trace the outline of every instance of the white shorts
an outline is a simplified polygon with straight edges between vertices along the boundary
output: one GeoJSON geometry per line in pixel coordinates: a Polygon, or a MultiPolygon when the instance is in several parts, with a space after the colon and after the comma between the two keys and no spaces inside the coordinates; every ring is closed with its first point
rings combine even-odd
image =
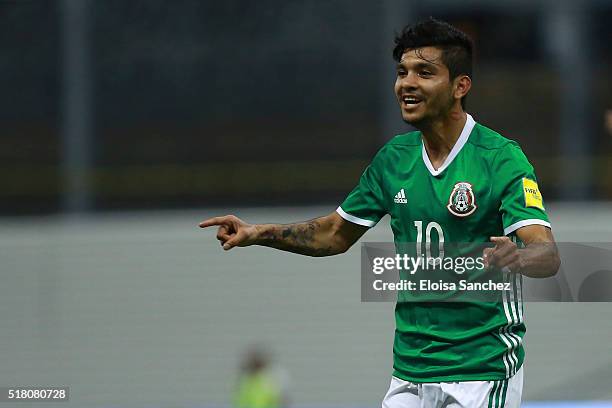
{"type": "Polygon", "coordinates": [[[514,376],[507,380],[491,381],[475,381],[428,383],[414,383],[402,380],[396,377],[392,377],[390,387],[382,402],[382,408],[520,408],[523,383],[523,367],[521,367],[514,376]]]}

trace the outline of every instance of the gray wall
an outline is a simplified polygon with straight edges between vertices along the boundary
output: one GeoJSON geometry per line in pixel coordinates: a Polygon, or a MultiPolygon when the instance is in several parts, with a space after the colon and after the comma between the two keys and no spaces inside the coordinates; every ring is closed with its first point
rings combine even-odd
{"type": "MultiPolygon", "coordinates": [[[[239,360],[246,348],[253,343],[266,344],[291,378],[291,394],[294,404],[337,404],[371,406],[378,404],[390,381],[393,328],[393,304],[360,303],[359,245],[344,255],[318,260],[259,247],[233,249],[227,254],[219,247],[212,230],[202,231],[195,225],[208,216],[225,213],[227,209],[204,209],[196,212],[128,213],[81,218],[6,218],[0,220],[0,251],[2,284],[0,288],[0,357],[0,385],[70,385],[71,402],[61,407],[185,407],[228,403],[239,360]]],[[[525,400],[612,399],[609,385],[612,363],[612,309],[609,303],[591,304],[528,303],[525,308],[528,327],[526,342],[525,400]]],[[[558,241],[610,241],[612,233],[611,205],[548,205],[558,241]]],[[[236,214],[254,222],[303,220],[332,211],[333,206],[272,209],[243,209],[236,214]]],[[[389,241],[391,236],[386,219],[362,238],[367,241],[389,241]]]]}

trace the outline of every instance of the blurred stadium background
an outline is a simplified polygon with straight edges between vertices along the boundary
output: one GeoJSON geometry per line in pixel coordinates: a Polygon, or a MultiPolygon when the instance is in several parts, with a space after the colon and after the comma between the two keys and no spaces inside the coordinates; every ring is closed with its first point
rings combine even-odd
{"type": "MultiPolygon", "coordinates": [[[[342,256],[315,260],[264,248],[244,248],[223,254],[212,232],[195,228],[200,219],[231,212],[252,222],[294,222],[331,212],[353,186],[374,152],[394,134],[405,131],[392,92],[394,65],[391,55],[393,33],[405,24],[430,15],[452,22],[473,36],[476,44],[476,71],[467,109],[476,120],[519,142],[535,167],[558,241],[612,241],[612,51],[612,1],[442,0],[359,2],[346,1],[162,1],[25,0],[0,2],[3,90],[0,96],[0,255],[3,283],[0,287],[2,317],[0,386],[33,385],[70,385],[71,407],[228,407],[242,354],[253,344],[265,344],[288,375],[292,407],[377,407],[390,381],[393,326],[393,304],[360,303],[358,245],[342,256]]],[[[612,311],[609,303],[528,303],[524,407],[581,406],[579,400],[600,407],[612,400],[612,311]]],[[[388,242],[392,237],[385,219],[363,239],[388,242]]]]}

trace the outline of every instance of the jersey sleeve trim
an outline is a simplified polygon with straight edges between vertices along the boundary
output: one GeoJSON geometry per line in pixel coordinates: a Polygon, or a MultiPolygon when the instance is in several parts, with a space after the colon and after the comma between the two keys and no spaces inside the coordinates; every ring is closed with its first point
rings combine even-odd
{"type": "Polygon", "coordinates": [[[368,227],[372,227],[376,225],[376,222],[356,217],[347,213],[339,206],[336,210],[337,213],[344,219],[350,222],[360,225],[368,227]]]}
{"type": "Polygon", "coordinates": [[[545,226],[549,228],[552,227],[550,223],[546,221],[538,219],[526,219],[528,220],[523,220],[515,223],[511,225],[504,229],[504,235],[508,235],[513,232],[522,227],[529,225],[541,225],[545,226]]]}

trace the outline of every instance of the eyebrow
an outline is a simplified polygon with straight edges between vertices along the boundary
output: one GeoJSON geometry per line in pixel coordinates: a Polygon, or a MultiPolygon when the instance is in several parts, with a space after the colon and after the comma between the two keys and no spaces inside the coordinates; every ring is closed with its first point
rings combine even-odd
{"type": "MultiPolygon", "coordinates": [[[[425,68],[432,69],[437,69],[439,64],[437,64],[430,62],[418,62],[414,64],[415,69],[425,68]]],[[[397,64],[396,68],[398,69],[403,68],[405,67],[404,62],[404,60],[402,60],[397,64]]]]}

